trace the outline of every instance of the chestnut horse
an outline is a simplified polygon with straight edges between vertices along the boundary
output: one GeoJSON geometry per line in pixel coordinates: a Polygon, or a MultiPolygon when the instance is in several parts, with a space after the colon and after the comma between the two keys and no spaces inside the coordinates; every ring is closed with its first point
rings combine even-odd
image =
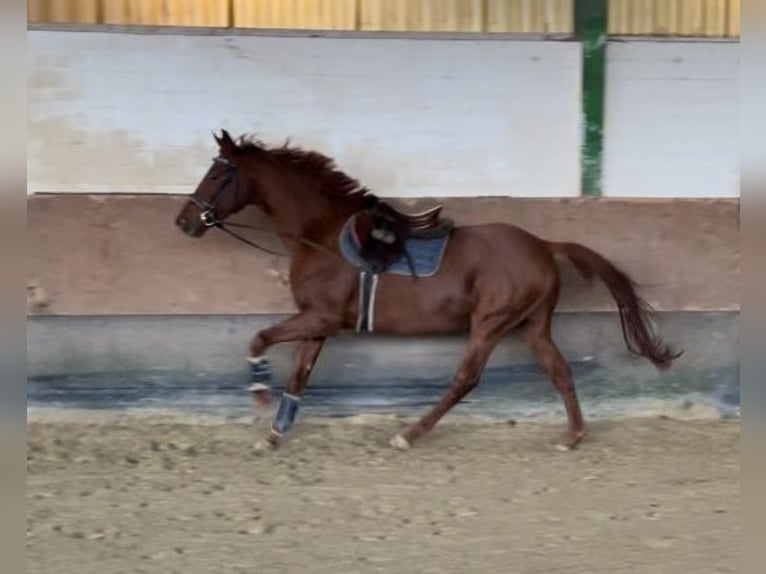
{"type": "MultiPolygon", "coordinates": [[[[652,332],[652,308],[637,295],[632,279],[602,256],[581,244],[548,242],[516,226],[501,223],[453,227],[438,273],[425,277],[380,273],[374,311],[376,333],[408,335],[429,335],[468,332],[468,339],[460,365],[443,397],[415,423],[392,438],[391,445],[404,450],[426,433],[477,385],[489,356],[502,338],[518,327],[562,398],[568,418],[568,431],[562,446],[573,449],[587,434],[569,366],[551,337],[552,315],[559,299],[560,279],[555,257],[564,256],[588,279],[596,276],[606,284],[617,305],[626,346],[630,352],[646,358],[659,369],[667,369],[678,356],[652,332]]],[[[249,361],[257,380],[264,381],[269,369],[263,355],[271,345],[292,341],[299,342],[296,359],[270,433],[258,444],[276,447],[293,422],[300,397],[326,339],[358,324],[360,290],[359,270],[340,255],[339,234],[350,217],[376,206],[383,208],[406,229],[424,225],[438,210],[416,216],[403,214],[373,195],[356,180],[341,172],[330,157],[286,145],[272,148],[250,138],[232,139],[224,129],[220,137],[214,136],[220,152],[175,221],[178,227],[190,237],[201,237],[211,226],[225,228],[226,218],[251,204],[260,208],[270,218],[291,259],[289,277],[291,292],[299,313],[256,334],[249,345],[249,361]]]]}

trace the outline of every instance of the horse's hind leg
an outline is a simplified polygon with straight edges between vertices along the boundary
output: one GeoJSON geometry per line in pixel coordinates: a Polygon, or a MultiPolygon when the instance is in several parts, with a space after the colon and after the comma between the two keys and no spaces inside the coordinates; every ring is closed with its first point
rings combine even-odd
{"type": "Polygon", "coordinates": [[[498,313],[489,313],[483,315],[492,319],[474,319],[468,344],[459,367],[449,388],[439,402],[418,421],[401,434],[397,434],[391,441],[391,445],[400,449],[407,449],[413,442],[433,428],[436,424],[450,409],[467,395],[479,382],[483,370],[492,352],[502,337],[512,329],[522,319],[515,319],[510,315],[498,313]]]}
{"type": "Polygon", "coordinates": [[[499,338],[485,339],[477,335],[472,334],[463,358],[450,387],[438,403],[418,421],[401,434],[397,434],[391,441],[391,445],[402,450],[407,449],[417,439],[431,430],[442,417],[477,385],[484,367],[499,338]]]}
{"type": "Polygon", "coordinates": [[[549,376],[553,384],[563,400],[568,418],[568,434],[563,446],[569,449],[574,448],[586,435],[586,431],[570,368],[568,364],[553,341],[551,335],[551,323],[552,307],[542,308],[530,317],[526,326],[524,335],[526,341],[549,376]]]}

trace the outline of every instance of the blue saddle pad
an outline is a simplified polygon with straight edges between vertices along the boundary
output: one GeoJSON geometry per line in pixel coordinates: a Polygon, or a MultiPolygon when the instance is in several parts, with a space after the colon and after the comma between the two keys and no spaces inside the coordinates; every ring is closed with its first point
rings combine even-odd
{"type": "MultiPolygon", "coordinates": [[[[410,256],[416,275],[420,277],[434,276],[439,270],[451,233],[445,236],[436,238],[412,238],[405,240],[406,249],[410,256]]],[[[362,257],[354,239],[352,227],[353,216],[344,226],[340,234],[339,242],[342,255],[350,263],[360,269],[364,269],[368,266],[362,257]]],[[[411,275],[411,270],[405,255],[394,262],[385,270],[383,274],[411,275]]]]}

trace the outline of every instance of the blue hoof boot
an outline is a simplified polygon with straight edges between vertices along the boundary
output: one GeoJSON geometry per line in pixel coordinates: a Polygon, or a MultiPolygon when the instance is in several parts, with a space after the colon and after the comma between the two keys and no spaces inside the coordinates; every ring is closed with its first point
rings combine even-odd
{"type": "Polygon", "coordinates": [[[271,367],[268,361],[265,357],[261,357],[257,358],[249,358],[248,360],[250,368],[250,383],[258,383],[265,384],[270,382],[272,377],[271,367]]]}
{"type": "Polygon", "coordinates": [[[284,392],[282,396],[277,413],[272,426],[272,434],[279,438],[289,431],[293,424],[299,407],[300,397],[284,392]]]}

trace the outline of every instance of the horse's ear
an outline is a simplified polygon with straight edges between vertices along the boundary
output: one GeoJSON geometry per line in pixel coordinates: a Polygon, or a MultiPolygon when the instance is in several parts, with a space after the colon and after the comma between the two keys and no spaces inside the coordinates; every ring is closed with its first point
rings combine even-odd
{"type": "Polygon", "coordinates": [[[228,153],[234,152],[237,148],[236,144],[228,132],[224,128],[221,131],[221,138],[214,134],[214,137],[221,151],[221,152],[228,153]]]}

